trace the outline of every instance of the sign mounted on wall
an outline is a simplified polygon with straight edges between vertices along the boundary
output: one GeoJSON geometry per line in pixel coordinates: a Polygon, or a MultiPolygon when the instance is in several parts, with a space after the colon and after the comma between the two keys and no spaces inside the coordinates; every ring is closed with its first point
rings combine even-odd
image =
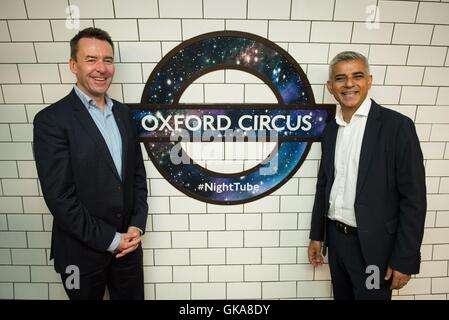
{"type": "Polygon", "coordinates": [[[285,50],[267,39],[248,33],[229,31],[223,31],[204,34],[183,42],[168,53],[153,70],[146,83],[140,104],[129,104],[141,140],[144,144],[151,160],[165,179],[183,193],[201,201],[217,204],[238,204],[253,201],[269,194],[276,190],[292,177],[304,161],[313,141],[319,141],[326,125],[335,115],[335,105],[327,104],[316,105],[311,87],[301,67],[285,50]],[[183,104],[179,103],[182,94],[193,81],[210,72],[224,69],[234,69],[247,72],[259,78],[271,89],[277,100],[278,104],[183,104]],[[218,142],[275,142],[276,148],[254,168],[231,174],[208,170],[191,159],[182,147],[182,142],[218,142]]]}

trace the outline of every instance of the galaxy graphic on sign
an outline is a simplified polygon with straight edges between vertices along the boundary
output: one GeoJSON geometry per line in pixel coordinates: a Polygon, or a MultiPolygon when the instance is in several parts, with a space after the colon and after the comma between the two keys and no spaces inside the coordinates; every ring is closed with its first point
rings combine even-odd
{"type": "MultiPolygon", "coordinates": [[[[271,193],[283,185],[299,169],[307,154],[313,141],[320,141],[326,123],[332,119],[335,113],[335,105],[316,105],[311,88],[302,69],[286,51],[268,40],[255,35],[241,32],[225,31],[205,34],[191,39],[181,44],[168,53],[155,68],[147,81],[140,104],[130,104],[132,115],[141,140],[145,145],[150,158],[165,179],[182,192],[194,198],[205,202],[217,204],[237,204],[253,201],[271,193]],[[187,162],[175,163],[171,157],[174,149],[180,149],[180,142],[174,139],[175,116],[193,116],[200,120],[206,117],[215,121],[220,117],[227,117],[231,123],[227,129],[239,133],[244,137],[247,133],[260,133],[259,129],[246,131],[236,125],[240,117],[245,116],[244,126],[251,126],[255,117],[270,118],[277,125],[289,115],[289,126],[270,130],[271,140],[275,136],[277,147],[270,157],[251,169],[240,173],[230,174],[210,171],[191,160],[187,162]],[[179,104],[179,99],[187,87],[196,79],[209,72],[224,69],[236,69],[248,72],[256,76],[269,86],[277,98],[278,104],[261,105],[257,104],[195,105],[179,104]],[[165,125],[163,129],[148,130],[149,126],[158,127],[147,118],[160,119],[165,125]],[[301,125],[298,121],[305,118],[309,120],[301,125]],[[293,126],[296,130],[290,130],[293,126]]],[[[182,123],[178,123],[180,129],[188,133],[192,142],[193,136],[202,137],[207,130],[198,126],[192,131],[182,123]]],[[[226,131],[215,129],[214,137],[226,142],[226,131]]]]}

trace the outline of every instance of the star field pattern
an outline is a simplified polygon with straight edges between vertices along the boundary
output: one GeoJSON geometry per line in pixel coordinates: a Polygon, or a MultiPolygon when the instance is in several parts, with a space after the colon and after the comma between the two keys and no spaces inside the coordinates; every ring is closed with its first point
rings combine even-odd
{"type": "MultiPolygon", "coordinates": [[[[156,139],[151,140],[151,134],[142,129],[141,120],[145,115],[158,112],[164,113],[164,109],[176,109],[180,112],[199,115],[208,114],[215,115],[227,113],[225,109],[213,109],[213,105],[195,110],[182,110],[184,106],[178,103],[183,92],[195,79],[209,72],[224,69],[236,69],[249,72],[263,80],[273,91],[279,102],[278,108],[256,109],[252,110],[250,106],[237,106],[229,115],[234,118],[244,114],[267,114],[273,116],[282,112],[301,113],[305,110],[283,110],[282,105],[310,106],[315,104],[311,88],[301,68],[287,52],[268,40],[248,33],[225,31],[207,34],[193,38],[181,44],[168,53],[155,68],[147,81],[141,100],[142,107],[132,110],[132,114],[141,138],[145,143],[149,156],[162,175],[174,186],[184,193],[201,201],[218,204],[235,204],[253,201],[274,191],[284,184],[299,168],[307,154],[312,141],[318,141],[331,114],[330,110],[306,110],[308,114],[312,114],[313,129],[308,137],[294,138],[295,134],[285,131],[276,133],[279,139],[276,151],[256,167],[250,170],[235,174],[226,174],[210,171],[193,162],[176,164],[171,161],[170,153],[174,148],[181,151],[177,141],[163,141],[156,139]],[[205,189],[203,185],[231,185],[236,183],[258,185],[258,191],[244,190],[217,192],[205,189]]],[[[168,132],[160,132],[159,138],[166,136],[168,132]]]]}

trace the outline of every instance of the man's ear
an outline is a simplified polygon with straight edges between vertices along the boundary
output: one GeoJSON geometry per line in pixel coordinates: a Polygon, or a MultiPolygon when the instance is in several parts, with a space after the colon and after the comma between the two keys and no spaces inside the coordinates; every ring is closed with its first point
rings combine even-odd
{"type": "Polygon", "coordinates": [[[72,73],[76,75],[77,73],[77,67],[76,62],[72,57],[69,61],[69,67],[72,73]]]}
{"type": "Polygon", "coordinates": [[[371,74],[370,74],[368,78],[368,90],[371,89],[373,78],[371,74]]]}
{"type": "Polygon", "coordinates": [[[333,95],[333,89],[331,80],[328,80],[326,84],[328,90],[331,95],[333,95]]]}

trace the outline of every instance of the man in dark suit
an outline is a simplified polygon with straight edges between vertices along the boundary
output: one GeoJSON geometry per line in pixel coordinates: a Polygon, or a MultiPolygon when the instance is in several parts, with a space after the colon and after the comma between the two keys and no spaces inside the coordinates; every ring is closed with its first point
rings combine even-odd
{"type": "Polygon", "coordinates": [[[421,244],[423,235],[426,209],[426,196],[425,177],[422,152],[412,120],[394,111],[384,108],[369,98],[368,93],[372,83],[367,59],[359,53],[347,51],[338,54],[330,63],[328,89],[338,102],[341,108],[337,110],[336,118],[327,125],[322,140],[322,153],[312,217],[308,255],[310,263],[315,267],[321,265],[327,248],[329,252],[328,260],[331,274],[334,299],[391,299],[392,289],[399,289],[406,285],[412,274],[419,273],[421,244]]]}
{"type": "Polygon", "coordinates": [[[74,88],[67,96],[38,113],[34,120],[34,150],[37,169],[45,201],[53,216],[51,256],[54,260],[55,270],[61,275],[65,289],[70,299],[102,299],[107,285],[111,299],[144,299],[142,236],[145,229],[148,210],[146,176],[141,151],[128,109],[122,104],[109,98],[106,93],[114,75],[114,51],[112,39],[105,31],[95,28],[88,28],[79,32],[71,41],[70,69],[78,79],[74,88]]]}

